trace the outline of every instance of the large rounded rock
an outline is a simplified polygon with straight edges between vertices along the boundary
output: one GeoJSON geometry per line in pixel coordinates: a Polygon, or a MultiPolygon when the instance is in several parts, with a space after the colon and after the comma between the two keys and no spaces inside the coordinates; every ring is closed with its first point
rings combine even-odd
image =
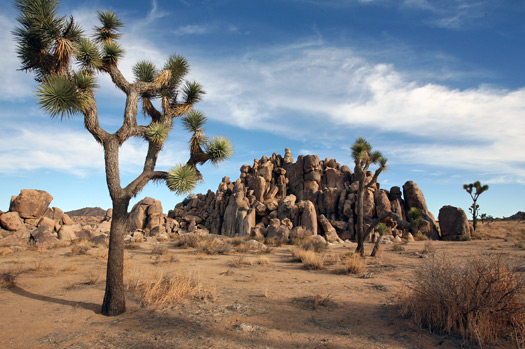
{"type": "Polygon", "coordinates": [[[46,225],[42,225],[30,233],[32,238],[37,246],[47,247],[51,247],[55,245],[59,241],[46,225]]]}
{"type": "Polygon", "coordinates": [[[438,217],[442,238],[444,240],[460,240],[464,239],[470,235],[470,231],[468,219],[464,211],[460,208],[455,207],[451,206],[444,206],[440,209],[438,217]]]}
{"type": "Polygon", "coordinates": [[[306,230],[308,234],[306,235],[317,235],[318,233],[317,215],[316,210],[314,205],[311,201],[307,200],[303,200],[298,203],[297,207],[299,211],[297,226],[300,226],[306,230]]]}
{"type": "Polygon", "coordinates": [[[40,190],[28,189],[23,189],[18,196],[13,199],[9,211],[17,212],[21,218],[38,218],[44,215],[50,204],[53,198],[50,194],[45,191],[40,190]]]}
{"type": "Polygon", "coordinates": [[[11,231],[25,230],[26,229],[24,224],[19,215],[18,212],[8,212],[1,215],[0,216],[0,226],[5,229],[11,231]]]}

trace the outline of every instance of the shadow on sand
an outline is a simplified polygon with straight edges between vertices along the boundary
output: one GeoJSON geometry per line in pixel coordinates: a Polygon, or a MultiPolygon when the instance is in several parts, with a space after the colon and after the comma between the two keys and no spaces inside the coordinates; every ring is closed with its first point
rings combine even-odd
{"type": "Polygon", "coordinates": [[[90,303],[77,301],[72,301],[64,299],[50,297],[48,296],[36,294],[23,289],[17,286],[9,289],[12,293],[20,296],[29,298],[41,301],[48,302],[75,307],[79,307],[88,310],[90,310],[98,314],[102,313],[101,312],[101,305],[99,304],[90,303]]]}

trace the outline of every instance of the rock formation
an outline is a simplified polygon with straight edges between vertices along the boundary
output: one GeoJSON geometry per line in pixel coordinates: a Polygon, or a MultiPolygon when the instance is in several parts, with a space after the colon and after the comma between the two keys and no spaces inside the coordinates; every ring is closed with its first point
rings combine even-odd
{"type": "MultiPolygon", "coordinates": [[[[244,165],[240,168],[240,178],[233,182],[225,176],[216,191],[189,196],[168,213],[168,217],[177,221],[182,229],[186,229],[190,221],[195,222],[195,228],[218,234],[229,236],[247,236],[283,238],[294,238],[321,234],[329,241],[341,241],[341,239],[353,239],[355,234],[356,211],[355,207],[357,184],[349,167],[331,159],[320,160],[317,155],[299,156],[295,162],[289,149],[285,149],[284,157],[275,153],[270,157],[264,156],[260,159],[255,159],[252,166],[244,165]]],[[[392,212],[406,220],[406,213],[411,207],[415,207],[432,217],[428,209],[422,192],[414,182],[408,181],[403,187],[403,195],[399,187],[394,187],[390,190],[381,189],[379,184],[369,189],[365,195],[365,224],[387,212],[392,212]]],[[[422,232],[435,239],[439,238],[439,234],[429,223],[422,232]]],[[[406,233],[401,229],[397,230],[396,222],[392,221],[388,224],[395,235],[406,233]]],[[[371,180],[372,173],[368,173],[368,180],[371,180]]]]}
{"type": "Polygon", "coordinates": [[[455,207],[451,206],[443,206],[440,210],[438,216],[439,224],[443,240],[449,240],[454,241],[468,239],[470,236],[470,229],[468,219],[464,211],[460,208],[455,207]]]}

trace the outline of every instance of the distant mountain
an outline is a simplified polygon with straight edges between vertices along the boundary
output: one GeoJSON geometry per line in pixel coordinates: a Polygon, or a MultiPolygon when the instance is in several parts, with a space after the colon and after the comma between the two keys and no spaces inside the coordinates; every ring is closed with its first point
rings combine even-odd
{"type": "Polygon", "coordinates": [[[511,216],[506,218],[503,218],[503,220],[521,220],[519,221],[525,220],[525,212],[519,211],[518,212],[511,216]]]}
{"type": "Polygon", "coordinates": [[[71,217],[80,216],[105,216],[106,212],[107,211],[99,207],[87,207],[85,208],[84,208],[67,212],[66,213],[67,215],[71,217]]]}

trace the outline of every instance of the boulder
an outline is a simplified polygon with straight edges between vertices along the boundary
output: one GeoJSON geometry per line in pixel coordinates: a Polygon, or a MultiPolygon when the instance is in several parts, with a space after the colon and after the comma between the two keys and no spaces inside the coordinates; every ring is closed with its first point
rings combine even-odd
{"type": "Polygon", "coordinates": [[[62,224],[65,225],[72,225],[76,223],[68,216],[68,215],[64,213],[62,217],[62,224]]]}
{"type": "Polygon", "coordinates": [[[111,222],[106,220],[102,222],[95,228],[95,231],[94,231],[96,235],[103,234],[109,234],[111,227],[111,222]]]}
{"type": "Polygon", "coordinates": [[[55,235],[51,232],[48,226],[44,225],[42,225],[30,233],[31,237],[32,238],[30,239],[34,241],[36,246],[49,247],[51,247],[55,245],[59,241],[55,235]]]}
{"type": "Polygon", "coordinates": [[[391,212],[392,212],[391,204],[388,196],[388,192],[387,191],[382,189],[375,192],[375,196],[374,198],[376,214],[377,217],[380,217],[386,213],[391,212]]]}
{"type": "Polygon", "coordinates": [[[298,213],[298,220],[295,226],[300,226],[305,229],[308,233],[307,235],[318,235],[318,230],[317,215],[314,204],[308,200],[304,200],[297,203],[298,213]]]}
{"type": "Polygon", "coordinates": [[[37,227],[44,225],[48,226],[51,232],[55,231],[56,222],[52,219],[44,216],[44,217],[41,218],[37,224],[37,227]]]}
{"type": "Polygon", "coordinates": [[[76,224],[74,225],[66,225],[62,226],[58,232],[58,238],[59,240],[72,241],[78,239],[77,233],[83,230],[80,224],[76,224]]]}
{"type": "Polygon", "coordinates": [[[14,198],[11,203],[9,211],[13,212],[17,212],[21,218],[39,218],[44,215],[47,209],[53,198],[50,194],[42,190],[26,189],[22,189],[19,195],[14,198]]]}
{"type": "Polygon", "coordinates": [[[336,230],[325,216],[321,214],[318,218],[319,223],[324,233],[326,241],[329,242],[334,242],[339,241],[341,240],[337,234],[336,230]]]}
{"type": "Polygon", "coordinates": [[[29,241],[30,236],[29,232],[25,229],[23,230],[16,231],[12,232],[9,232],[9,234],[1,238],[0,239],[0,247],[13,247],[15,246],[22,247],[27,245],[29,241]]]}
{"type": "Polygon", "coordinates": [[[442,237],[443,240],[451,240],[455,241],[460,240],[464,240],[465,238],[470,236],[470,231],[468,219],[464,211],[460,208],[455,207],[451,206],[443,206],[439,212],[438,219],[442,237]]]}
{"type": "Polygon", "coordinates": [[[5,229],[11,231],[15,231],[24,230],[26,229],[24,223],[17,212],[8,212],[1,215],[0,216],[0,226],[5,229]]]}

